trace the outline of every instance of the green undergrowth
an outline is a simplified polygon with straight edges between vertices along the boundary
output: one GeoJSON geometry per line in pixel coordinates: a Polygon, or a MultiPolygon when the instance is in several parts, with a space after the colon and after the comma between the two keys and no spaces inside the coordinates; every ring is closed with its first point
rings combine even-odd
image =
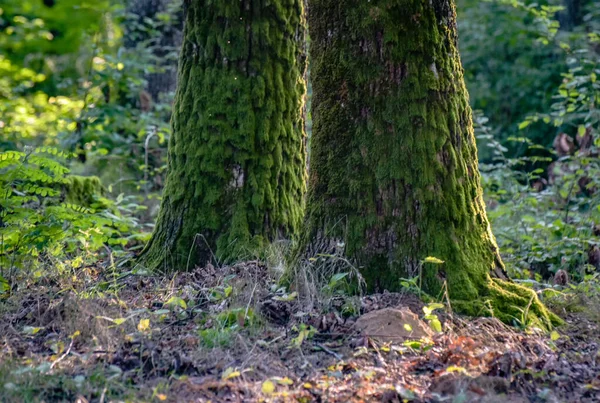
{"type": "Polygon", "coordinates": [[[50,147],[27,148],[23,151],[10,151],[0,152],[0,295],[9,291],[19,278],[26,278],[28,273],[43,276],[52,268],[60,269],[68,265],[76,269],[85,265],[93,265],[100,257],[99,252],[108,254],[109,261],[114,265],[114,259],[123,256],[140,241],[145,238],[135,214],[142,206],[130,202],[129,198],[122,195],[115,199],[105,198],[100,180],[96,177],[72,176],[66,165],[72,155],[50,147]]]}
{"type": "Polygon", "coordinates": [[[209,317],[207,321],[210,321],[211,326],[199,331],[199,337],[202,346],[208,349],[219,348],[226,348],[231,347],[234,343],[234,339],[236,335],[243,331],[253,333],[260,327],[261,319],[254,311],[248,307],[241,307],[227,310],[218,314],[211,318],[209,317]]]}
{"type": "Polygon", "coordinates": [[[582,282],[576,283],[572,283],[567,285],[561,289],[549,288],[544,291],[545,299],[549,307],[556,311],[568,314],[580,314],[595,322],[600,322],[600,273],[586,275],[582,282]]]}
{"type": "Polygon", "coordinates": [[[121,373],[114,368],[100,365],[94,368],[85,371],[85,375],[80,372],[56,371],[47,373],[47,366],[43,365],[39,367],[15,362],[2,362],[0,366],[0,401],[7,403],[27,402],[74,401],[113,401],[136,400],[142,398],[149,398],[144,390],[136,388],[134,384],[124,381],[121,377],[121,373]]]}

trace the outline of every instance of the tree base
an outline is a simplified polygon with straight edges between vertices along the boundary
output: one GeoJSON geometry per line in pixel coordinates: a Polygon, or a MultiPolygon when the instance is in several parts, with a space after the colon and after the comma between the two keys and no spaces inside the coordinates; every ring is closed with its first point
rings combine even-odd
{"type": "Polygon", "coordinates": [[[88,176],[70,175],[66,177],[67,181],[64,185],[64,193],[65,201],[86,207],[88,207],[93,203],[96,196],[102,196],[104,192],[101,181],[97,176],[88,176]]]}
{"type": "Polygon", "coordinates": [[[548,330],[563,323],[562,319],[547,309],[539,299],[535,291],[529,288],[507,281],[488,276],[487,289],[482,300],[472,301],[451,300],[452,307],[461,313],[473,316],[490,316],[495,317],[507,324],[516,324],[522,326],[533,326],[548,330]]]}

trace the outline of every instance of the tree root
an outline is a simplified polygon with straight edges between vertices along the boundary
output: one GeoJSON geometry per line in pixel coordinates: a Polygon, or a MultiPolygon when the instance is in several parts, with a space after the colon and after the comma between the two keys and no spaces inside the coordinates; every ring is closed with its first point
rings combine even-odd
{"type": "Polygon", "coordinates": [[[548,330],[563,323],[562,319],[550,311],[545,306],[539,299],[536,292],[531,289],[512,282],[494,278],[488,276],[487,291],[479,301],[452,301],[452,307],[459,312],[474,316],[490,316],[495,317],[508,324],[526,327],[532,326],[548,330]]]}

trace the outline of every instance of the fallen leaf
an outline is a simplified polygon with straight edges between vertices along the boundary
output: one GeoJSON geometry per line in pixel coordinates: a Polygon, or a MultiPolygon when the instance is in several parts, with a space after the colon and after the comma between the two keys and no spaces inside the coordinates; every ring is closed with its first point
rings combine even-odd
{"type": "Polygon", "coordinates": [[[148,330],[149,328],[150,323],[149,319],[140,319],[139,324],[138,322],[137,328],[139,331],[144,332],[148,330]]]}
{"type": "Polygon", "coordinates": [[[271,381],[269,380],[267,380],[263,382],[262,387],[261,389],[263,393],[269,395],[274,393],[276,388],[275,384],[271,381]]]}

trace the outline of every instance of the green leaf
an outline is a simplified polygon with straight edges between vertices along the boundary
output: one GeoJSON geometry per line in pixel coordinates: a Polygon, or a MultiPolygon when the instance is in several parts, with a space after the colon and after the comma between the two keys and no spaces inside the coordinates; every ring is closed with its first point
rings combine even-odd
{"type": "Polygon", "coordinates": [[[185,301],[181,298],[176,296],[172,296],[166,303],[165,301],[165,305],[170,306],[178,306],[182,308],[183,309],[187,309],[187,305],[185,301]]]}
{"type": "Polygon", "coordinates": [[[435,309],[439,309],[444,308],[444,305],[440,303],[431,303],[424,307],[423,306],[423,310],[426,315],[430,315],[435,309]]]}
{"type": "Polygon", "coordinates": [[[418,349],[422,347],[423,345],[423,343],[422,342],[413,340],[414,341],[405,341],[402,346],[409,347],[414,349],[418,349]]]}
{"type": "Polygon", "coordinates": [[[8,282],[4,277],[0,276],[0,294],[9,292],[10,290],[10,286],[8,282]]]}
{"type": "Polygon", "coordinates": [[[531,122],[530,120],[526,120],[522,122],[521,122],[518,127],[519,130],[523,130],[524,129],[531,124],[531,122]]]}
{"type": "Polygon", "coordinates": [[[330,284],[336,284],[350,274],[348,272],[344,272],[342,273],[337,273],[332,276],[330,282],[330,284]]]}
{"type": "Polygon", "coordinates": [[[436,318],[431,320],[430,319],[429,323],[432,329],[437,332],[442,332],[442,325],[439,319],[436,318]]]}

